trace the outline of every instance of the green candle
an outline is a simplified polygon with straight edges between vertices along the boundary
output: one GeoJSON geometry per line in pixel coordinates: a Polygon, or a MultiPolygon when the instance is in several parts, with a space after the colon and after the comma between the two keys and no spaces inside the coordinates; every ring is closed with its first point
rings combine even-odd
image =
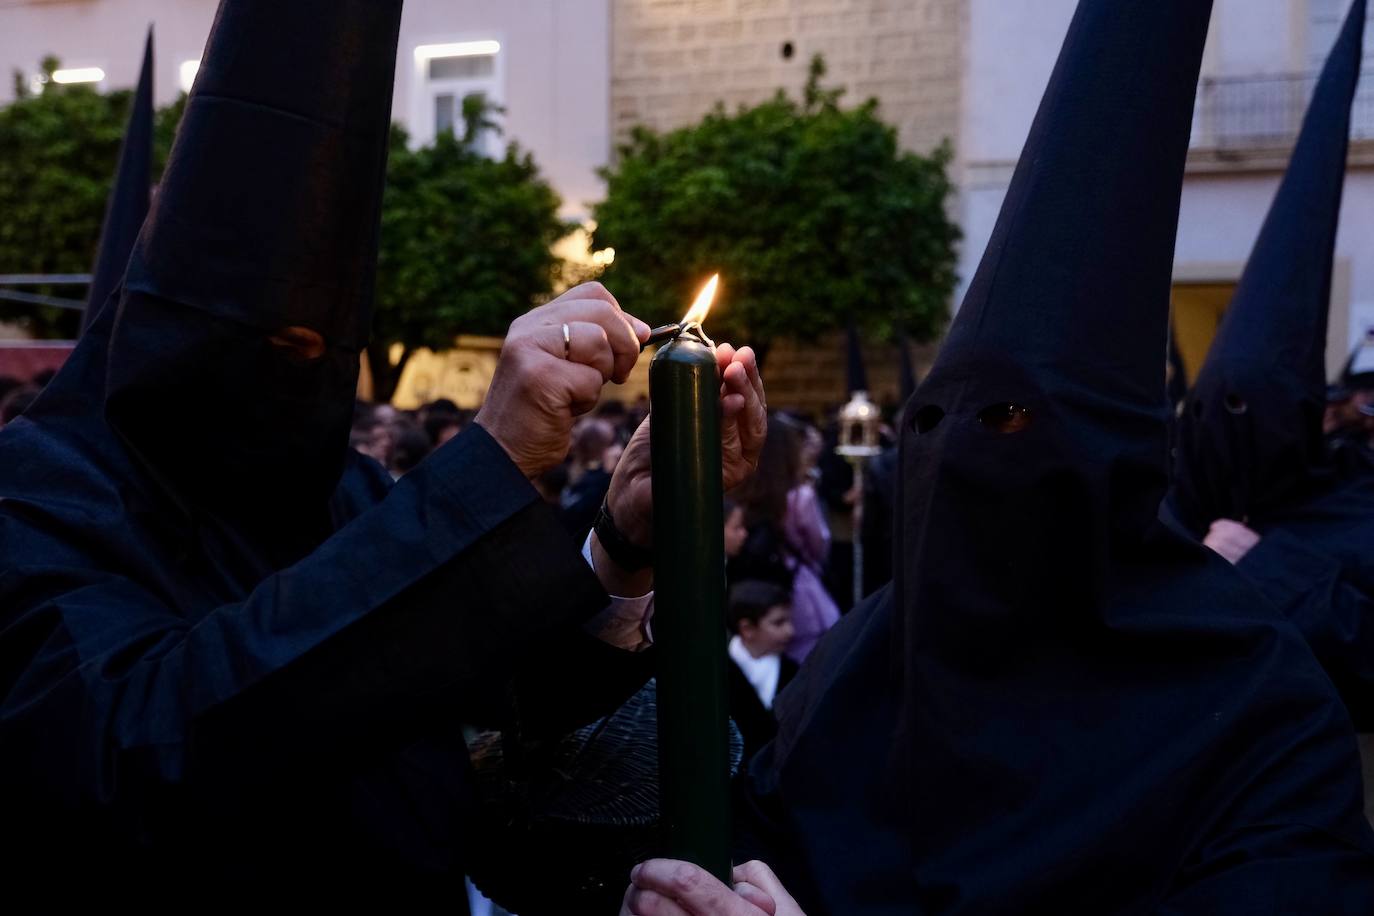
{"type": "Polygon", "coordinates": [[[652,485],[654,510],[655,606],[653,625],[659,660],[657,688],[661,809],[668,857],[694,862],[730,885],[729,744],[722,489],[719,401],[720,381],[713,347],[691,326],[659,350],[650,367],[652,485]]]}

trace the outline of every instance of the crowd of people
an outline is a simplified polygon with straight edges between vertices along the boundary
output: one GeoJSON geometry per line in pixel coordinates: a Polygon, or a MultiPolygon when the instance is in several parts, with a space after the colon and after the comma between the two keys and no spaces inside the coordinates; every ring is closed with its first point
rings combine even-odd
{"type": "MultiPolygon", "coordinates": [[[[725,508],[730,581],[759,580],[782,586],[794,604],[799,636],[788,652],[800,663],[818,637],[838,619],[845,586],[850,585],[847,552],[832,550],[831,520],[847,525],[854,516],[855,501],[866,497],[854,491],[852,469],[844,460],[834,460],[836,408],[829,411],[828,436],[801,411],[785,408],[772,411],[758,472],[728,497],[725,508]]],[[[544,500],[555,508],[570,534],[580,539],[590,533],[620,457],[650,410],[647,397],[629,404],[607,397],[572,427],[567,458],[533,481],[544,500]]],[[[379,463],[397,480],[470,424],[475,414],[442,397],[410,411],[359,400],[355,406],[349,446],[379,463]]],[[[887,450],[894,449],[891,426],[884,425],[881,440],[887,450]]],[[[880,484],[868,486],[867,502],[881,500],[880,484]]]]}

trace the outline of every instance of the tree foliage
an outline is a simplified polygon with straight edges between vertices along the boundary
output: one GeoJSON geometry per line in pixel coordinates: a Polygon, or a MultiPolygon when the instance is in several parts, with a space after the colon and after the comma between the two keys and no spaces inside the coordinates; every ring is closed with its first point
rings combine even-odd
{"type": "Polygon", "coordinates": [[[719,107],[698,124],[662,135],[639,127],[620,150],[618,163],[602,172],[608,184],[607,198],[595,208],[594,248],[615,248],[615,259],[603,278],[625,306],[658,323],[679,318],[705,277],[722,272],[722,305],[707,323],[712,335],[757,343],[783,337],[808,338],[854,320],[883,335],[900,325],[913,339],[931,339],[943,329],[955,280],[955,245],[960,235],[944,210],[952,188],[945,171],[951,155],[946,145],[927,157],[900,150],[895,129],[880,120],[876,100],[847,110],[840,105],[842,90],[822,88],[823,64],[817,57],[800,103],[780,92],[768,102],[729,114],[719,107]]]}
{"type": "MultiPolygon", "coordinates": [[[[477,151],[479,137],[496,128],[497,108],[474,95],[463,101],[462,137],[443,133],[431,147],[410,150],[403,129],[394,127],[382,219],[374,340],[368,359],[380,397],[391,393],[410,352],[420,347],[447,348],[458,333],[501,334],[511,320],[551,290],[561,264],[549,249],[570,228],[558,219],[559,198],[541,176],[531,157],[512,142],[499,159],[486,158],[477,151]],[[402,345],[399,363],[387,358],[394,343],[402,345]]],[[[103,93],[88,85],[63,86],[49,80],[36,93],[16,74],[16,100],[0,113],[0,273],[87,273],[91,269],[132,95],[128,90],[103,93]]],[[[19,321],[38,337],[72,337],[78,332],[78,312],[0,301],[0,320],[19,321]]],[[[157,113],[154,176],[160,176],[185,107],[185,95],[157,113]]],[[[83,287],[24,290],[73,299],[84,297],[83,287]]],[[[50,58],[42,65],[49,76],[59,64],[50,58]]]]}
{"type": "MultiPolygon", "coordinates": [[[[49,79],[34,93],[19,73],[14,74],[17,101],[0,110],[0,273],[88,273],[92,264],[132,93],[125,91],[103,94],[86,85],[61,86],[49,79]]],[[[40,336],[73,336],[80,324],[79,312],[0,301],[0,320],[18,321],[40,336]]],[[[79,299],[85,291],[80,287],[26,288],[22,291],[79,299]]],[[[48,77],[59,63],[50,57],[41,64],[48,77]]]]}
{"type": "Polygon", "coordinates": [[[432,146],[410,150],[404,130],[394,127],[384,204],[373,342],[368,355],[378,399],[389,397],[411,352],[418,348],[446,349],[458,333],[501,334],[512,320],[551,291],[560,264],[550,247],[571,228],[558,219],[559,197],[541,177],[532,157],[511,142],[501,158],[488,158],[475,150],[481,132],[495,128],[489,116],[496,110],[473,96],[463,102],[463,137],[441,132],[432,146]],[[389,358],[395,344],[400,344],[400,361],[389,358]]]}

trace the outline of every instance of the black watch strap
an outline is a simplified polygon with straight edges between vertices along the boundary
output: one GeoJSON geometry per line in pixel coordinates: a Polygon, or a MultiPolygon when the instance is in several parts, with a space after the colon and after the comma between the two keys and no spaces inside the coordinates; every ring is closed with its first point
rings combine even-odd
{"type": "Polygon", "coordinates": [[[651,550],[632,543],[616,526],[613,518],[605,502],[603,502],[597,515],[593,529],[602,548],[615,564],[628,572],[635,572],[650,567],[653,562],[653,554],[651,550]]]}

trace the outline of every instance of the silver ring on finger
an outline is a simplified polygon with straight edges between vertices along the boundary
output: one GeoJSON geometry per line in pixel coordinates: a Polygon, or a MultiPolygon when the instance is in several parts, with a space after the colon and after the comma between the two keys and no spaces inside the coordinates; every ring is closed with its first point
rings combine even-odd
{"type": "Polygon", "coordinates": [[[565,360],[570,360],[571,354],[571,337],[570,328],[567,323],[562,323],[562,332],[564,347],[564,356],[565,360]]]}

